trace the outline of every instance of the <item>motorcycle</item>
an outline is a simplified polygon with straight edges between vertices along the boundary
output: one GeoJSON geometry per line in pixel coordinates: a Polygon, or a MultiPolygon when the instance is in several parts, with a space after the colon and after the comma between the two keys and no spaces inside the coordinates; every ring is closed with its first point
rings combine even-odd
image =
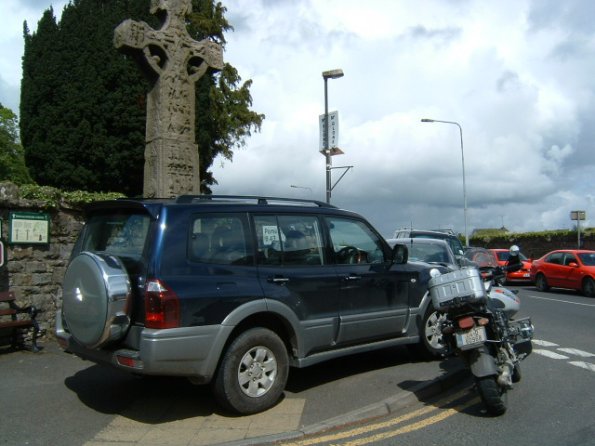
{"type": "Polygon", "coordinates": [[[454,354],[462,358],[470,369],[481,399],[489,414],[496,416],[504,414],[507,408],[507,393],[521,378],[520,362],[531,353],[534,328],[530,318],[513,319],[520,308],[520,301],[515,293],[499,285],[506,272],[518,269],[518,265],[500,267],[496,264],[473,266],[442,274],[436,269],[429,283],[429,290],[434,308],[442,314],[440,329],[449,353],[454,354]]]}

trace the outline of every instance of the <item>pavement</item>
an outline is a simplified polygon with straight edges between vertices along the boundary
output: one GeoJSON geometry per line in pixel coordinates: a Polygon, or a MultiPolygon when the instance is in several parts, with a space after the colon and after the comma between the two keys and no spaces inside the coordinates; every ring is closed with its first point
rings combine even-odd
{"type": "Polygon", "coordinates": [[[52,341],[40,342],[44,349],[38,353],[0,350],[0,404],[3,414],[0,418],[1,444],[84,446],[148,446],[251,445],[300,440],[307,436],[349,424],[392,413],[414,403],[423,402],[464,381],[468,375],[456,358],[427,362],[415,359],[406,348],[398,347],[342,358],[303,369],[292,369],[284,396],[278,405],[265,412],[249,416],[237,416],[225,412],[217,406],[207,386],[194,386],[183,378],[137,377],[86,361],[64,352],[52,341]]]}

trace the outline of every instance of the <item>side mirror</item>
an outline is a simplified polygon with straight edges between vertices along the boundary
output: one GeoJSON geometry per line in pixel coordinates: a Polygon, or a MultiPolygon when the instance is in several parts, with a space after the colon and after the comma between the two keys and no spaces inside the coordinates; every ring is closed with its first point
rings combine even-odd
{"type": "Polygon", "coordinates": [[[567,265],[570,267],[577,268],[578,266],[579,265],[575,262],[571,262],[567,265]]]}
{"type": "Polygon", "coordinates": [[[408,250],[406,246],[398,243],[392,248],[392,262],[396,264],[406,264],[408,260],[408,250]]]}

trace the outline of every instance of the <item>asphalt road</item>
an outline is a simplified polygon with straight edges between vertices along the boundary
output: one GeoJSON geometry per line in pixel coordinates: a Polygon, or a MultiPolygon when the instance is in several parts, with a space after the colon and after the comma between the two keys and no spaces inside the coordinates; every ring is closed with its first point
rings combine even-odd
{"type": "MultiPolygon", "coordinates": [[[[536,328],[533,354],[522,363],[523,378],[508,395],[508,410],[502,417],[491,417],[486,414],[470,380],[464,380],[461,385],[431,399],[419,401],[390,415],[307,439],[309,445],[346,444],[357,446],[366,444],[407,446],[430,445],[494,446],[521,444],[547,446],[595,446],[595,391],[595,299],[586,298],[575,293],[558,290],[547,293],[539,293],[532,287],[525,287],[521,289],[522,309],[520,316],[531,316],[536,328]]],[[[284,444],[304,444],[301,440],[284,444]]]]}
{"type": "Polygon", "coordinates": [[[395,348],[338,359],[304,369],[291,370],[284,401],[269,411],[249,417],[239,417],[225,413],[216,405],[208,387],[198,387],[181,378],[136,377],[111,368],[96,365],[63,352],[52,342],[42,342],[43,350],[39,353],[24,351],[0,353],[0,433],[0,445],[35,445],[88,446],[133,444],[152,445],[192,445],[215,444],[311,430],[312,426],[322,429],[363,417],[384,413],[403,398],[417,399],[416,394],[438,378],[461,368],[456,361],[423,362],[412,357],[406,348],[395,348]]]}

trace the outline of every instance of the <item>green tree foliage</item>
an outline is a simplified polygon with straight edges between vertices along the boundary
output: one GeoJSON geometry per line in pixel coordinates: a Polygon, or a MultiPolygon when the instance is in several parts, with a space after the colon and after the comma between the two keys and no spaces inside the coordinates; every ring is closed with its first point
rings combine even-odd
{"type": "MultiPolygon", "coordinates": [[[[144,162],[145,96],[150,87],[133,58],[119,53],[113,46],[113,29],[125,19],[141,20],[156,28],[160,27],[157,18],[149,14],[150,0],[73,0],[64,10],[58,24],[51,8],[44,13],[35,33],[31,34],[25,22],[24,32],[25,46],[21,100],[21,136],[27,164],[34,179],[40,184],[62,188],[66,190],[115,191],[133,196],[142,194],[142,179],[144,162]]],[[[200,168],[204,191],[217,182],[209,169],[218,154],[231,160],[234,148],[242,147],[252,130],[259,131],[264,116],[251,111],[250,81],[242,83],[237,71],[227,63],[222,73],[207,73],[197,84],[196,132],[201,164],[200,168]]],[[[232,29],[224,18],[225,8],[211,0],[193,0],[193,13],[189,19],[189,33],[197,40],[208,38],[225,45],[224,32],[232,29]]]]}
{"type": "Polygon", "coordinates": [[[0,102],[0,182],[5,181],[10,181],[16,184],[28,184],[33,182],[25,165],[23,149],[19,142],[18,133],[18,124],[16,116],[13,111],[8,108],[3,107],[0,102]]]}

